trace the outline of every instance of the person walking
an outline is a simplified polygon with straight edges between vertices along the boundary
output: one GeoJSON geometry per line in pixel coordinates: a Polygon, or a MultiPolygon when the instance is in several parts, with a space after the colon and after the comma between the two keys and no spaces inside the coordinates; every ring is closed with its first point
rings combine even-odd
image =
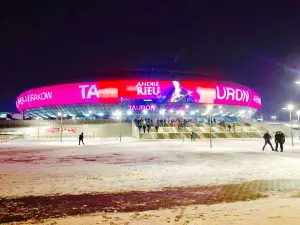
{"type": "Polygon", "coordinates": [[[281,151],[279,152],[283,152],[283,145],[285,142],[285,136],[280,130],[279,133],[279,143],[281,151]]]}
{"type": "Polygon", "coordinates": [[[191,141],[195,141],[195,133],[193,129],[190,134],[191,138],[191,141]]]}
{"type": "Polygon", "coordinates": [[[142,125],[144,133],[146,132],[146,121],[144,119],[142,122],[142,125]]]}
{"type": "Polygon", "coordinates": [[[275,151],[270,141],[272,137],[271,136],[268,131],[267,133],[265,133],[263,137],[265,141],[265,143],[262,150],[264,151],[265,148],[268,143],[271,147],[273,152],[274,151],[275,151]]]}
{"type": "Polygon", "coordinates": [[[229,123],[228,126],[229,132],[231,132],[231,125],[229,123]]]}
{"type": "Polygon", "coordinates": [[[157,121],[157,124],[155,126],[156,131],[158,134],[159,127],[159,123],[157,121]]]}
{"type": "Polygon", "coordinates": [[[139,134],[141,131],[142,125],[140,123],[138,126],[139,134]]]}
{"type": "Polygon", "coordinates": [[[81,141],[84,146],[84,138],[83,131],[79,136],[79,146],[81,143],[81,141]]]}
{"type": "Polygon", "coordinates": [[[278,151],[278,146],[280,142],[280,133],[278,130],[275,134],[274,138],[275,140],[275,151],[278,151]]]}
{"type": "Polygon", "coordinates": [[[151,126],[149,121],[147,124],[147,132],[150,133],[151,126]]]}

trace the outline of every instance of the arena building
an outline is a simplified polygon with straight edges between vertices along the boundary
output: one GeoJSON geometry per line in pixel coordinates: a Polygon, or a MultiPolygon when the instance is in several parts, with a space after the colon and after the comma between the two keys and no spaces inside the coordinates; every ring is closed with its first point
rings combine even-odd
{"type": "Polygon", "coordinates": [[[198,79],[188,80],[180,79],[166,80],[154,79],[109,80],[103,80],[92,82],[86,82],[55,85],[32,89],[20,94],[17,98],[16,105],[19,112],[23,113],[26,117],[38,119],[55,119],[59,118],[68,119],[107,119],[130,120],[135,117],[162,118],[184,118],[207,119],[207,115],[211,113],[212,117],[219,120],[232,121],[237,120],[241,117],[246,118],[252,117],[261,106],[261,97],[255,91],[243,86],[225,82],[217,82],[206,79],[198,79]]]}

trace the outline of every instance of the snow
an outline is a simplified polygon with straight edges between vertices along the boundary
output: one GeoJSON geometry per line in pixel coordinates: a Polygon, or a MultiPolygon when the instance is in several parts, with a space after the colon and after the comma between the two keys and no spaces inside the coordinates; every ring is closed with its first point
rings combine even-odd
{"type": "Polygon", "coordinates": [[[293,179],[297,179],[300,172],[299,160],[300,156],[300,141],[295,139],[295,147],[291,146],[290,139],[286,142],[284,152],[272,152],[268,145],[264,151],[261,150],[264,143],[262,139],[213,139],[213,148],[209,148],[209,139],[194,142],[174,140],[150,141],[138,141],[127,138],[122,140],[100,141],[86,141],[86,146],[78,146],[76,141],[53,142],[45,141],[18,141],[0,144],[0,195],[11,196],[57,194],[63,194],[70,193],[75,194],[91,192],[107,192],[137,190],[154,190],[174,186],[207,185],[227,183],[239,183],[244,181],[259,180],[293,179]]]}

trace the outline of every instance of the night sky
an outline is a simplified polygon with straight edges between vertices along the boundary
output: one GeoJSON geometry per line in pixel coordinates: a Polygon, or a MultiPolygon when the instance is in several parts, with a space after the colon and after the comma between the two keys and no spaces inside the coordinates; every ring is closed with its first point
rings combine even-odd
{"type": "Polygon", "coordinates": [[[0,73],[1,77],[0,90],[0,111],[16,111],[15,100],[18,94],[25,90],[44,85],[68,82],[98,80],[104,77],[104,71],[124,69],[146,69],[200,71],[213,71],[226,80],[233,81],[249,87],[260,93],[263,99],[262,111],[266,117],[274,114],[285,116],[281,109],[288,102],[299,102],[300,88],[292,83],[300,76],[297,72],[300,67],[300,15],[297,5],[290,5],[285,2],[281,5],[274,3],[266,5],[253,3],[259,1],[247,1],[250,4],[240,3],[245,1],[220,1],[224,3],[212,1],[208,5],[197,3],[203,1],[182,1],[182,4],[156,4],[152,1],[111,1],[0,1],[0,73]]]}

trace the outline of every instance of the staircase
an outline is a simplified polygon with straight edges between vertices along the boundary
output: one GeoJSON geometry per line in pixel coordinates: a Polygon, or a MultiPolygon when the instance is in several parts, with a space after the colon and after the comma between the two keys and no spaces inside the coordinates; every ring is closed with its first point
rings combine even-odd
{"type": "MultiPolygon", "coordinates": [[[[153,128],[151,128],[149,133],[139,133],[139,139],[145,140],[158,139],[190,139],[190,134],[192,130],[194,130],[196,139],[201,139],[210,138],[210,126],[206,124],[197,125],[193,124],[190,126],[180,128],[169,126],[159,128],[158,132],[153,128]]],[[[212,138],[262,138],[263,134],[268,130],[263,126],[255,125],[255,126],[248,124],[236,123],[234,129],[232,128],[230,132],[227,128],[222,127],[219,125],[213,125],[211,129],[211,134],[212,138]]]]}

